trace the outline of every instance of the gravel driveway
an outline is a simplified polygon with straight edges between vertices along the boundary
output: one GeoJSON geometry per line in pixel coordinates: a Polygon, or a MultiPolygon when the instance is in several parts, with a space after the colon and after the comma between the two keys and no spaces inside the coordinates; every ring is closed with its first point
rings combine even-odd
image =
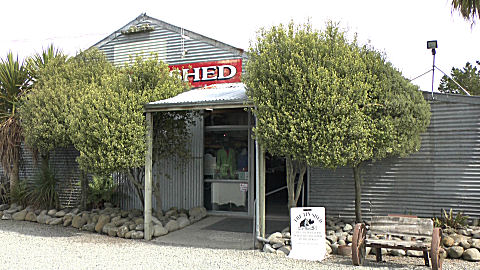
{"type": "MultiPolygon", "coordinates": [[[[422,258],[394,257],[386,257],[387,263],[376,263],[373,256],[369,256],[366,266],[362,267],[353,267],[349,257],[331,256],[321,263],[289,259],[275,254],[267,254],[252,250],[241,250],[198,248],[185,247],[170,245],[162,245],[150,242],[109,237],[102,235],[78,231],[73,228],[65,228],[61,226],[53,226],[21,221],[0,220],[0,269],[148,269],[284,269],[426,269],[422,258]]],[[[457,260],[447,260],[444,265],[444,269],[480,269],[480,263],[474,263],[457,260]]]]}

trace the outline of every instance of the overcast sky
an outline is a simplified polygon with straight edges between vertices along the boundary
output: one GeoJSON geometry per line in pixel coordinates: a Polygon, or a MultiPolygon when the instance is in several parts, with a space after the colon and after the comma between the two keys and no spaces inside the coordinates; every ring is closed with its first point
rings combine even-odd
{"type": "MultiPolygon", "coordinates": [[[[480,59],[480,22],[473,27],[459,16],[451,11],[450,0],[415,0],[393,1],[378,0],[308,1],[262,1],[258,0],[228,1],[155,0],[113,1],[88,0],[78,1],[17,1],[2,1],[0,20],[0,57],[4,58],[9,50],[23,58],[41,50],[51,43],[73,56],[77,51],[86,49],[134,19],[143,12],[152,17],[243,49],[248,49],[251,40],[255,38],[257,29],[291,21],[302,23],[308,20],[318,29],[323,29],[327,20],[337,21],[351,33],[357,33],[363,43],[369,42],[377,49],[386,53],[388,60],[408,78],[413,78],[432,68],[432,56],[430,51],[426,49],[426,40],[438,39],[436,65],[448,74],[452,67],[463,67],[467,61],[473,62],[480,59]]],[[[431,72],[429,74],[413,82],[425,90],[431,90],[431,72]]],[[[436,71],[436,89],[441,75],[436,71]]]]}

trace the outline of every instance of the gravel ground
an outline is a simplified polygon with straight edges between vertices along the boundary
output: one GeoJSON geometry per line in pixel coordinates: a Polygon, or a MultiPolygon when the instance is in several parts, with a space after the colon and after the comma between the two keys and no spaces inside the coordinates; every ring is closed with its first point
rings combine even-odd
{"type": "MultiPolygon", "coordinates": [[[[423,258],[395,257],[385,256],[387,263],[376,263],[373,256],[369,256],[364,267],[353,267],[349,257],[331,256],[321,262],[300,261],[252,250],[241,250],[196,248],[167,245],[161,245],[150,242],[109,237],[102,235],[78,231],[73,228],[65,228],[61,226],[53,226],[27,222],[9,221],[0,221],[0,269],[168,269],[323,269],[430,269],[423,265],[423,258]]],[[[460,260],[445,260],[444,269],[480,269],[480,263],[467,262],[460,260]]]]}

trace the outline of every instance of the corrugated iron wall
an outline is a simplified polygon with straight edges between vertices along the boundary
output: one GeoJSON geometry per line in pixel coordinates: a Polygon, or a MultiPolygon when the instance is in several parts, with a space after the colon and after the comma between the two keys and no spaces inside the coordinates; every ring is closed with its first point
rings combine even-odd
{"type": "Polygon", "coordinates": [[[158,54],[160,60],[164,61],[170,65],[177,64],[234,59],[241,58],[241,55],[237,55],[225,50],[218,48],[203,41],[190,38],[183,38],[183,46],[182,43],[182,34],[162,28],[158,25],[152,24],[156,29],[150,32],[125,35],[120,35],[104,45],[99,47],[106,55],[108,60],[117,65],[123,64],[129,61],[131,55],[136,55],[149,56],[153,52],[158,54]],[[182,56],[182,47],[186,50],[186,54],[182,56]]]}
{"type": "MultiPolygon", "coordinates": [[[[196,206],[203,205],[203,117],[199,114],[195,119],[195,124],[190,127],[191,140],[190,144],[192,158],[182,165],[180,161],[173,157],[161,160],[157,157],[153,157],[153,184],[159,183],[162,200],[162,210],[166,210],[171,207],[175,207],[188,209],[196,206]]],[[[116,203],[123,209],[142,209],[142,204],[134,188],[125,175],[121,174],[115,174],[114,179],[119,185],[119,191],[121,195],[118,197],[116,203]]],[[[152,204],[155,208],[155,196],[152,196],[152,204]]]]}
{"type": "MultiPolygon", "coordinates": [[[[413,154],[406,158],[393,158],[366,165],[363,169],[362,204],[363,214],[367,217],[374,215],[383,215],[395,213],[416,215],[426,217],[439,216],[442,209],[452,209],[456,211],[462,211],[471,217],[480,218],[480,104],[474,102],[470,104],[459,102],[437,102],[431,103],[432,116],[430,125],[426,133],[422,135],[422,146],[419,152],[413,154]]],[[[309,206],[325,206],[328,215],[354,217],[354,185],[352,169],[348,168],[340,168],[334,171],[318,168],[310,168],[309,206]]]]}
{"type": "MultiPolygon", "coordinates": [[[[80,203],[81,188],[79,184],[81,173],[75,159],[79,154],[73,146],[65,148],[59,148],[51,152],[49,163],[51,169],[57,180],[57,190],[59,197],[60,203],[62,207],[75,207],[80,203]]],[[[20,163],[20,169],[19,176],[20,180],[32,183],[39,171],[40,164],[36,163],[31,152],[22,146],[22,157],[20,163]]],[[[5,179],[3,170],[0,165],[0,172],[5,179]]]]}

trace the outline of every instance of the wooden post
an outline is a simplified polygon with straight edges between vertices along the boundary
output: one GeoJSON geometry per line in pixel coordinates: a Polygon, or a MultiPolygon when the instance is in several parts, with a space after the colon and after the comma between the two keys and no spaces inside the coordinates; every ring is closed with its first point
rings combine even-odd
{"type": "Polygon", "coordinates": [[[258,171],[259,169],[259,199],[258,197],[259,203],[259,229],[260,235],[261,237],[265,237],[265,153],[264,149],[265,148],[260,145],[259,150],[259,166],[258,171]]]}
{"type": "Polygon", "coordinates": [[[144,240],[151,240],[152,236],[152,229],[151,225],[152,215],[152,166],[153,132],[153,128],[152,113],[148,112],[146,115],[147,135],[146,142],[147,146],[147,150],[145,160],[145,181],[144,210],[144,240]]]}

